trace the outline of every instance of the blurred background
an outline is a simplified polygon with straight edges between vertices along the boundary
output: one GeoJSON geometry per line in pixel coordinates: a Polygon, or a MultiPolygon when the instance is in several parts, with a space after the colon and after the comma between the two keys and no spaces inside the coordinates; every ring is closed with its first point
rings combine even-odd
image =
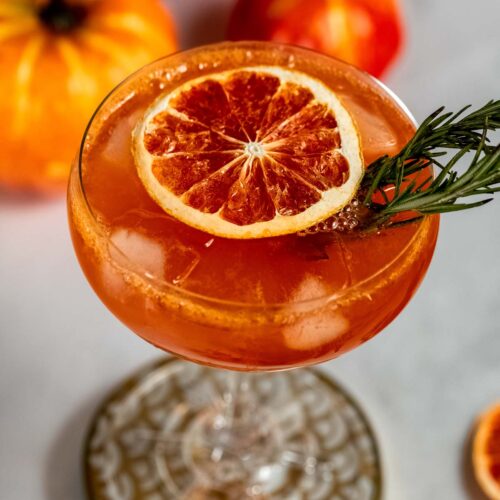
{"type": "MultiPolygon", "coordinates": [[[[497,254],[500,247],[500,199],[484,208],[443,217],[437,250],[430,270],[417,295],[401,315],[379,337],[339,359],[320,367],[337,378],[362,404],[377,432],[384,465],[385,498],[389,500],[456,499],[484,499],[475,485],[470,468],[468,440],[476,415],[500,396],[500,261],[497,254]]],[[[143,363],[161,354],[129,331],[110,314],[88,286],[74,256],[67,228],[64,198],[44,199],[1,189],[0,202],[0,499],[84,500],[80,467],[82,440],[95,407],[110,388],[143,363]]],[[[401,97],[419,121],[443,104],[453,111],[469,103],[477,107],[492,98],[499,98],[500,64],[499,0],[405,0],[401,2],[404,44],[397,60],[384,70],[382,80],[401,97]]],[[[175,22],[179,46],[184,48],[225,39],[233,0],[166,0],[175,22]]],[[[6,122],[1,124],[0,141],[8,131],[6,122]]],[[[374,63],[374,71],[382,71],[380,61],[374,63]]],[[[0,13],[8,2],[0,0],[0,13]]],[[[358,56],[367,49],[358,47],[358,56]]]]}

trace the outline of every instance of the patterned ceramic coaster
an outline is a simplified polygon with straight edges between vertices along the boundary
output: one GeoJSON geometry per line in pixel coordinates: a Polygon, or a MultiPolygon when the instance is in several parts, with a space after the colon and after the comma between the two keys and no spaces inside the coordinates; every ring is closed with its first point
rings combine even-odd
{"type": "Polygon", "coordinates": [[[254,487],[243,496],[230,489],[209,490],[196,471],[198,457],[186,443],[192,438],[195,420],[220,398],[226,386],[227,373],[178,360],[168,359],[155,363],[126,381],[108,397],[94,417],[85,448],[85,471],[88,495],[91,500],[203,500],[210,499],[241,500],[245,498],[263,500],[379,500],[381,496],[381,468],[375,438],[366,418],[359,407],[343,389],[316,369],[301,369],[275,373],[251,374],[248,389],[261,405],[266,406],[281,437],[279,459],[272,465],[259,469],[259,475],[267,475],[264,488],[254,487]]]}

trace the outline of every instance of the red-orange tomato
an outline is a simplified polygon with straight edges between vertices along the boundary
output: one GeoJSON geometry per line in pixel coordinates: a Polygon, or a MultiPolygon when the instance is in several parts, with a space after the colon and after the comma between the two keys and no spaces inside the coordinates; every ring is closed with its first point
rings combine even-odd
{"type": "Polygon", "coordinates": [[[402,42],[402,29],[401,20],[396,0],[238,0],[230,19],[228,34],[229,38],[235,40],[268,40],[299,45],[320,51],[346,61],[376,76],[380,76],[397,55],[402,42]]]}
{"type": "Polygon", "coordinates": [[[17,190],[21,189],[46,193],[61,193],[65,190],[70,164],[76,153],[86,124],[99,103],[112,88],[130,73],[154,59],[176,50],[175,30],[171,17],[159,0],[25,0],[0,0],[0,114],[2,122],[0,128],[0,185],[17,190]]]}

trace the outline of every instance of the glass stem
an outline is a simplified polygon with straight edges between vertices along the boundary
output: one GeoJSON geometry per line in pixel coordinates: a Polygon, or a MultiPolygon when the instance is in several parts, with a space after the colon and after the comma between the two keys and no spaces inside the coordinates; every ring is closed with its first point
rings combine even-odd
{"type": "Polygon", "coordinates": [[[196,453],[193,454],[193,463],[200,482],[213,489],[226,491],[238,484],[251,486],[252,491],[239,492],[241,499],[254,496],[259,490],[260,475],[275,461],[278,439],[276,429],[268,414],[267,409],[260,407],[252,389],[252,384],[258,382],[255,374],[239,372],[226,372],[225,387],[221,399],[207,408],[198,418],[196,424],[191,430],[189,438],[191,449],[196,448],[196,453]]]}
{"type": "Polygon", "coordinates": [[[227,373],[226,389],[223,394],[222,399],[223,404],[222,413],[226,427],[231,428],[238,420],[247,419],[252,415],[257,406],[249,389],[251,374],[243,372],[231,371],[227,373]]]}

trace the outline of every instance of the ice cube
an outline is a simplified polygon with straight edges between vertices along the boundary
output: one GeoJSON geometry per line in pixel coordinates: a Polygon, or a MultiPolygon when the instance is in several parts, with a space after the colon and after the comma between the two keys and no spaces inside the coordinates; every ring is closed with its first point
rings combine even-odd
{"type": "Polygon", "coordinates": [[[145,273],[147,277],[164,280],[177,285],[182,285],[199,263],[200,259],[199,253],[191,247],[187,246],[173,236],[163,236],[157,239],[133,229],[120,227],[114,230],[111,235],[110,256],[121,266],[145,273]]]}
{"type": "Polygon", "coordinates": [[[200,261],[200,254],[192,248],[185,245],[175,238],[171,238],[166,245],[166,255],[165,278],[176,285],[182,286],[195,269],[200,261]]]}
{"type": "Polygon", "coordinates": [[[118,267],[105,258],[102,262],[100,272],[101,270],[101,279],[106,291],[110,294],[116,298],[120,298],[124,299],[126,290],[126,283],[123,277],[123,274],[118,267]]]}
{"type": "Polygon", "coordinates": [[[119,265],[139,271],[143,271],[151,277],[163,279],[163,275],[166,261],[165,251],[161,243],[137,231],[126,228],[118,228],[113,231],[110,238],[113,245],[110,248],[110,255],[119,265]]]}
{"type": "Polygon", "coordinates": [[[398,132],[394,130],[389,122],[385,117],[378,103],[372,102],[369,106],[366,102],[358,103],[352,97],[349,101],[349,108],[355,119],[361,135],[363,151],[366,162],[370,163],[379,157],[385,154],[391,155],[398,153],[398,132]]]}
{"type": "MultiPolygon", "coordinates": [[[[349,328],[349,322],[338,309],[333,305],[326,305],[322,307],[319,306],[303,313],[301,317],[293,323],[283,328],[282,333],[286,345],[292,349],[303,350],[310,350],[321,346],[341,336],[347,332],[349,328]]],[[[324,283],[316,277],[312,276],[308,276],[301,283],[293,295],[293,301],[298,302],[317,298],[328,295],[328,289],[324,283]]]]}
{"type": "Polygon", "coordinates": [[[297,287],[295,291],[291,295],[291,302],[299,302],[318,298],[327,296],[329,293],[329,288],[325,284],[319,277],[312,275],[306,275],[297,287]]]}
{"type": "Polygon", "coordinates": [[[110,162],[117,163],[124,161],[127,161],[130,155],[130,145],[132,130],[142,114],[142,110],[139,110],[126,119],[117,121],[117,123],[110,133],[103,150],[102,155],[104,159],[110,162]]]}
{"type": "Polygon", "coordinates": [[[303,317],[291,325],[285,327],[282,332],[286,344],[290,349],[304,350],[308,350],[317,348],[345,334],[349,328],[349,322],[340,312],[333,310],[323,310],[319,311],[312,311],[309,313],[305,313],[303,317]]]}

